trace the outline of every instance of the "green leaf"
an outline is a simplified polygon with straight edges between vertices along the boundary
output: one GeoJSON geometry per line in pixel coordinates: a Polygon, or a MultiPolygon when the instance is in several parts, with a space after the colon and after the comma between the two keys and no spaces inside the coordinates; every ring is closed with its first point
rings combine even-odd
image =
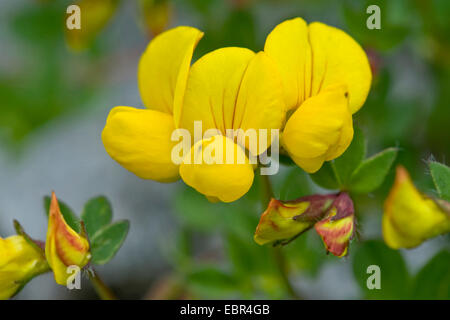
{"type": "Polygon", "coordinates": [[[414,291],[414,299],[439,299],[446,300],[450,299],[450,252],[447,248],[438,253],[420,270],[415,279],[414,291]]]}
{"type": "Polygon", "coordinates": [[[320,186],[326,189],[330,189],[332,190],[339,189],[339,184],[333,167],[331,163],[329,162],[325,162],[321,168],[320,170],[313,174],[310,174],[310,176],[315,183],[320,186]]]}
{"type": "Polygon", "coordinates": [[[311,188],[311,184],[306,173],[298,167],[292,167],[273,177],[272,178],[273,182],[273,186],[275,198],[283,201],[292,200],[312,193],[311,188]]]}
{"type": "MultiPolygon", "coordinates": [[[[66,222],[75,232],[80,233],[81,229],[80,223],[79,219],[70,207],[62,201],[58,199],[58,203],[62,214],[66,222]]],[[[50,205],[51,200],[50,196],[45,196],[44,199],[44,206],[45,212],[48,218],[50,205]]]]}
{"type": "Polygon", "coordinates": [[[383,182],[395,159],[397,154],[397,148],[389,148],[363,161],[357,169],[353,172],[350,185],[349,184],[350,191],[357,193],[368,193],[373,191],[379,187],[383,182]]]}
{"type": "Polygon", "coordinates": [[[334,165],[336,173],[340,182],[344,187],[349,185],[350,180],[351,176],[354,171],[361,163],[365,157],[366,147],[365,139],[362,131],[358,127],[354,127],[354,136],[352,141],[350,145],[344,153],[338,158],[334,160],[334,165]]]}
{"type": "Polygon", "coordinates": [[[438,162],[430,161],[428,164],[430,169],[431,175],[437,191],[438,191],[439,197],[447,201],[450,201],[450,167],[438,162]]]}
{"type": "Polygon", "coordinates": [[[89,238],[92,238],[98,230],[112,222],[112,209],[110,204],[106,197],[101,196],[90,199],[85,205],[81,218],[85,225],[89,238]]]}
{"type": "Polygon", "coordinates": [[[116,253],[122,245],[128,233],[129,229],[129,221],[123,220],[108,225],[103,227],[95,233],[95,234],[91,239],[91,244],[92,262],[95,264],[101,265],[106,263],[111,260],[116,253]]]}
{"type": "Polygon", "coordinates": [[[382,241],[376,240],[371,240],[363,243],[355,248],[355,254],[353,258],[353,268],[354,276],[362,291],[365,297],[372,299],[408,299],[410,284],[410,279],[405,262],[399,251],[393,250],[387,247],[382,241]],[[372,279],[368,279],[375,274],[373,271],[368,270],[368,266],[379,266],[380,284],[380,289],[368,289],[368,283],[373,284],[372,279]]]}

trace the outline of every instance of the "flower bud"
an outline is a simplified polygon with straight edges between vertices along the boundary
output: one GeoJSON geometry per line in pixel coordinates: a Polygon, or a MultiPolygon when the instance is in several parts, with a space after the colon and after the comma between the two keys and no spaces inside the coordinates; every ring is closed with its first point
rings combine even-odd
{"type": "Polygon", "coordinates": [[[0,300],[7,299],[13,296],[30,280],[35,276],[48,270],[48,265],[43,250],[29,242],[23,235],[17,235],[2,239],[0,236],[0,300]]]}
{"type": "Polygon", "coordinates": [[[296,200],[292,201],[283,202],[272,198],[267,209],[262,215],[254,236],[254,241],[261,245],[271,242],[279,241],[284,245],[303,232],[311,228],[317,221],[321,219],[333,201],[335,195],[313,195],[300,198],[296,200]]]}
{"type": "Polygon", "coordinates": [[[327,251],[338,257],[342,257],[346,255],[348,251],[348,245],[354,234],[354,207],[351,199],[347,193],[341,193],[334,201],[332,206],[325,218],[315,224],[315,228],[317,232],[321,237],[326,247],[327,251]]]}
{"type": "Polygon", "coordinates": [[[450,232],[450,216],[449,203],[443,200],[435,200],[419,192],[414,185],[408,173],[404,167],[398,166],[397,168],[395,182],[385,202],[382,223],[383,233],[383,237],[387,245],[395,249],[416,247],[429,238],[445,233],[450,232]]]}
{"type": "Polygon", "coordinates": [[[86,238],[73,230],[66,222],[60,210],[57,199],[53,192],[49,212],[49,220],[45,250],[45,254],[47,258],[48,262],[54,273],[55,280],[58,284],[65,285],[70,274],[67,273],[67,267],[72,266],[84,267],[88,263],[91,256],[89,250],[89,244],[86,238]]]}

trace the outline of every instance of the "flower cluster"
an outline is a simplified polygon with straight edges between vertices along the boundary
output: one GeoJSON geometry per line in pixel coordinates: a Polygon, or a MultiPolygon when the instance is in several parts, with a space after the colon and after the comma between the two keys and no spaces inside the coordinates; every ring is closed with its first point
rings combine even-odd
{"type": "Polygon", "coordinates": [[[339,157],[349,145],[353,136],[352,114],[359,110],[367,97],[371,83],[371,73],[367,56],[359,44],[343,31],[317,22],[308,25],[301,17],[280,23],[268,36],[263,51],[257,53],[245,48],[231,47],[221,48],[206,54],[191,65],[193,52],[204,33],[192,27],[177,27],[161,34],[151,41],[141,58],[138,70],[139,89],[146,109],[117,106],[111,111],[102,134],[103,143],[108,154],[125,168],[142,178],[165,182],[171,182],[180,179],[213,201],[233,202],[246,194],[253,182],[255,166],[247,160],[242,163],[193,163],[189,161],[174,163],[171,155],[177,143],[171,139],[173,134],[178,128],[188,130],[193,138],[191,151],[181,155],[190,160],[191,154],[203,154],[207,146],[223,145],[224,140],[234,145],[230,150],[245,157],[256,156],[268,152],[274,137],[270,135],[256,137],[260,147],[252,150],[240,134],[229,137],[226,130],[280,130],[282,151],[287,153],[295,163],[309,173],[319,170],[324,162],[339,157]],[[202,124],[201,135],[195,134],[194,125],[199,120],[202,124]],[[212,129],[216,131],[211,136],[204,138],[202,133],[212,129]]]}

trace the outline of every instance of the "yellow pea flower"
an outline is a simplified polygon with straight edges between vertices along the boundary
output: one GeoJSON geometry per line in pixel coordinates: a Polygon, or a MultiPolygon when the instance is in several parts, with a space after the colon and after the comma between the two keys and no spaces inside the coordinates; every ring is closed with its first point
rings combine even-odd
{"type": "Polygon", "coordinates": [[[66,286],[68,277],[74,273],[68,274],[66,269],[70,266],[77,266],[81,268],[85,266],[89,261],[91,256],[89,250],[89,244],[86,238],[73,230],[66,222],[60,210],[58,202],[54,192],[52,195],[49,212],[49,219],[45,249],[45,253],[48,263],[53,271],[56,283],[66,286]]]}
{"type": "Polygon", "coordinates": [[[161,34],[152,40],[141,58],[138,69],[138,83],[142,99],[147,109],[139,109],[128,107],[115,107],[109,114],[102,136],[103,143],[108,154],[121,165],[141,178],[155,180],[161,182],[171,182],[179,179],[179,165],[173,163],[171,159],[171,150],[177,144],[170,138],[176,127],[174,119],[174,100],[176,90],[179,96],[183,96],[192,56],[194,49],[204,33],[194,28],[182,26],[172,29],[161,34]]]}
{"type": "Polygon", "coordinates": [[[395,249],[416,247],[426,240],[441,234],[450,232],[450,204],[442,200],[435,200],[419,192],[414,185],[408,173],[404,167],[398,166],[396,170],[396,176],[394,184],[385,202],[382,222],[383,236],[387,245],[395,249]]]}
{"type": "Polygon", "coordinates": [[[258,142],[266,140],[266,147],[260,147],[256,150],[248,150],[254,155],[262,154],[269,147],[273,138],[270,134],[263,136],[259,136],[259,129],[281,129],[285,115],[285,104],[282,93],[282,85],[274,62],[263,52],[255,53],[249,49],[233,47],[218,49],[203,56],[190,67],[190,63],[194,49],[203,34],[195,28],[179,27],[160,34],[150,43],[139,64],[138,77],[139,86],[143,101],[150,110],[142,110],[125,107],[116,107],[110,112],[102,136],[105,147],[110,156],[126,168],[142,178],[166,182],[177,180],[179,176],[189,185],[212,200],[220,200],[226,202],[237,200],[247,192],[254,180],[253,167],[246,155],[246,149],[251,149],[244,133],[249,129],[256,129],[258,142]],[[173,162],[171,152],[178,143],[171,141],[171,134],[177,129],[185,129],[193,137],[190,151],[183,154],[181,165],[173,162]],[[228,145],[219,158],[215,155],[216,162],[199,164],[188,161],[194,153],[204,153],[207,146],[213,147],[219,145],[228,145]],[[243,162],[225,161],[231,149],[237,157],[243,157],[243,162]],[[196,121],[201,122],[200,138],[196,134],[195,125],[196,121]],[[234,130],[236,134],[231,137],[227,135],[227,130],[234,130]],[[205,137],[208,130],[213,130],[216,134],[205,137]]]}
{"type": "Polygon", "coordinates": [[[38,247],[31,244],[21,235],[15,235],[4,239],[0,237],[0,300],[8,299],[15,295],[25,284],[35,276],[47,271],[49,269],[43,250],[38,247]]]}
{"type": "Polygon", "coordinates": [[[312,173],[320,169],[324,161],[328,161],[339,157],[349,145],[353,137],[352,114],[359,110],[366,100],[370,87],[372,75],[367,56],[358,43],[343,31],[319,22],[314,22],[308,25],[302,18],[296,18],[279,24],[267,37],[264,50],[273,60],[277,66],[283,83],[285,100],[287,108],[292,115],[287,121],[282,137],[282,145],[294,161],[307,172],[312,173]]]}
{"type": "Polygon", "coordinates": [[[346,255],[348,251],[348,245],[354,234],[354,212],[353,203],[348,194],[344,193],[339,194],[323,195],[315,195],[302,197],[296,200],[283,202],[272,198],[268,207],[261,217],[254,236],[254,241],[261,245],[269,243],[282,244],[287,244],[306,231],[314,227],[317,233],[321,236],[327,251],[338,257],[342,257],[346,255]]]}

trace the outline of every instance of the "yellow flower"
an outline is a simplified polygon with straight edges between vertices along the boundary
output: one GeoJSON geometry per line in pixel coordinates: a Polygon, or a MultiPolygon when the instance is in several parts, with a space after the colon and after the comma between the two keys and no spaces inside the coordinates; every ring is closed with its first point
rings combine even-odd
{"type": "Polygon", "coordinates": [[[49,212],[49,219],[45,249],[45,254],[48,262],[53,271],[55,280],[59,285],[67,285],[67,279],[71,274],[67,274],[67,267],[72,266],[84,267],[89,261],[91,256],[89,250],[89,244],[86,238],[73,230],[65,221],[59,207],[57,199],[53,192],[52,195],[49,212]]]}
{"type": "Polygon", "coordinates": [[[317,232],[321,237],[328,252],[336,256],[341,257],[346,255],[348,251],[348,245],[354,233],[354,212],[353,203],[348,194],[344,193],[339,194],[323,195],[315,195],[302,197],[296,200],[283,202],[272,198],[268,207],[261,217],[254,236],[254,241],[261,245],[269,243],[282,244],[287,244],[306,231],[314,227],[317,232]]]}
{"type": "Polygon", "coordinates": [[[296,163],[307,172],[312,173],[320,169],[324,161],[328,161],[339,157],[349,145],[353,137],[352,114],[359,110],[364,103],[369,91],[372,77],[369,63],[366,54],[356,41],[344,32],[336,28],[317,22],[307,25],[303,19],[297,18],[280,23],[267,37],[264,50],[275,62],[280,73],[284,89],[284,94],[287,108],[292,115],[287,121],[282,137],[282,145],[296,163]]]}
{"type": "Polygon", "coordinates": [[[419,245],[424,241],[428,239],[444,233],[450,232],[450,213],[448,209],[450,205],[442,200],[443,204],[447,204],[447,209],[436,200],[432,199],[421,193],[416,189],[408,173],[404,167],[398,166],[397,168],[395,182],[385,202],[384,208],[384,212],[382,220],[383,236],[387,245],[394,249],[415,247],[419,245]]]}
{"type": "Polygon", "coordinates": [[[233,47],[218,49],[203,56],[190,67],[193,50],[203,34],[198,29],[187,27],[179,27],[160,34],[150,43],[140,62],[138,73],[139,86],[143,101],[150,110],[142,110],[125,107],[116,107],[111,111],[102,134],[103,143],[110,156],[126,168],[140,177],[165,182],[174,181],[180,177],[189,185],[212,200],[230,202],[238,199],[248,191],[254,179],[253,166],[247,157],[246,148],[254,155],[262,154],[270,145],[273,138],[270,134],[261,137],[261,141],[265,141],[265,147],[261,147],[259,129],[280,129],[283,123],[285,114],[285,105],[282,93],[282,86],[274,62],[263,52],[255,53],[249,49],[233,47]],[[171,135],[176,129],[185,129],[191,136],[190,151],[183,153],[181,164],[177,164],[172,161],[172,151],[178,143],[171,140],[171,135]],[[252,149],[244,133],[249,129],[255,129],[257,133],[258,149],[252,149]],[[193,157],[208,158],[208,149],[213,149],[221,154],[210,154],[209,158],[215,160],[198,163],[190,161],[193,157]],[[201,122],[200,136],[196,135],[195,122],[201,122]],[[231,129],[237,134],[230,137],[226,131],[231,129]],[[234,153],[234,161],[228,161],[234,153]],[[242,158],[241,163],[235,158],[242,158]]]}
{"type": "Polygon", "coordinates": [[[104,129],[102,133],[102,139],[106,150],[110,156],[124,167],[138,176],[145,179],[150,179],[162,182],[171,182],[179,179],[179,165],[173,163],[171,159],[171,150],[177,143],[171,140],[171,136],[175,128],[174,114],[179,112],[174,109],[175,90],[182,97],[185,88],[193,52],[203,33],[194,28],[186,27],[177,27],[161,34],[151,41],[141,58],[138,70],[138,83],[142,99],[147,109],[139,109],[128,107],[116,107],[110,112],[104,129]]]}
{"type": "Polygon", "coordinates": [[[43,252],[37,245],[31,245],[22,235],[15,235],[4,239],[0,238],[0,300],[8,299],[16,294],[31,278],[48,270],[48,265],[43,252]]]}

